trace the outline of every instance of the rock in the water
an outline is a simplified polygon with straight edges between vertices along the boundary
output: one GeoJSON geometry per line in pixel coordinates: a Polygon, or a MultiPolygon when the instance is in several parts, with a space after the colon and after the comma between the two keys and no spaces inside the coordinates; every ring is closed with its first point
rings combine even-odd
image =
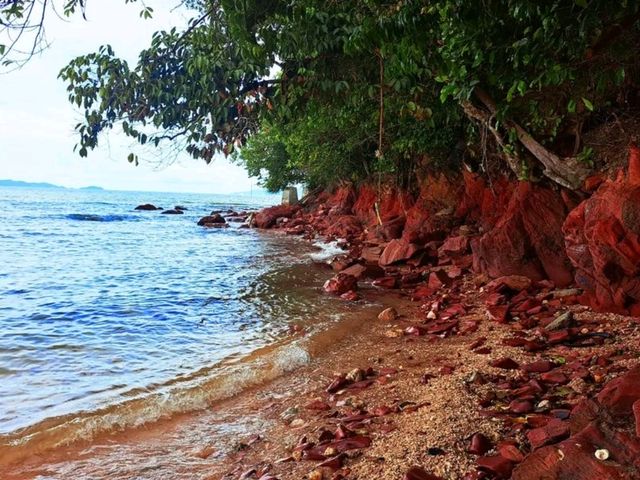
{"type": "Polygon", "coordinates": [[[135,210],[144,211],[149,211],[162,210],[162,207],[156,207],[155,205],[151,204],[142,204],[135,207],[135,210]]]}
{"type": "Polygon", "coordinates": [[[326,281],[323,287],[326,292],[337,295],[341,295],[347,292],[352,291],[357,289],[357,280],[355,277],[341,273],[340,273],[326,281]]]}
{"type": "Polygon", "coordinates": [[[198,225],[201,226],[207,226],[205,227],[217,225],[222,225],[226,224],[226,222],[224,218],[219,214],[216,214],[212,215],[203,217],[198,221],[198,225]]]}
{"type": "Polygon", "coordinates": [[[258,228],[263,229],[267,229],[275,226],[278,219],[283,218],[290,218],[298,211],[298,207],[289,205],[278,205],[272,207],[266,208],[256,213],[253,218],[253,225],[258,228]]]}
{"type": "Polygon", "coordinates": [[[398,314],[394,307],[389,307],[381,312],[378,316],[378,319],[385,322],[391,322],[395,320],[398,316],[398,314]]]}
{"type": "Polygon", "coordinates": [[[187,210],[189,209],[185,207],[180,205],[176,205],[175,207],[174,205],[174,210],[188,211],[187,210]]]}
{"type": "Polygon", "coordinates": [[[161,214],[165,214],[172,215],[181,214],[185,213],[181,210],[173,209],[168,209],[170,210],[165,210],[161,212],[161,214]]]}

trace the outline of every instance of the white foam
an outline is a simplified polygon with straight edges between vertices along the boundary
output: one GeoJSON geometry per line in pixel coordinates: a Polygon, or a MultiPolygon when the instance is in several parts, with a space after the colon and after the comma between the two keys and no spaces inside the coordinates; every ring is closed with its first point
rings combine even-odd
{"type": "Polygon", "coordinates": [[[314,261],[324,261],[341,254],[344,254],[345,252],[342,248],[338,247],[338,242],[334,241],[332,242],[314,242],[314,246],[320,249],[320,251],[311,253],[310,256],[314,261]]]}

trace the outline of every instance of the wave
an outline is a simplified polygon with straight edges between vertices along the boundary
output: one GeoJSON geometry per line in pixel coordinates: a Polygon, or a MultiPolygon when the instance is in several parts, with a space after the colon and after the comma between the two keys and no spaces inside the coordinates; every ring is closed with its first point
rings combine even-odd
{"type": "Polygon", "coordinates": [[[82,221],[107,222],[138,220],[138,217],[131,215],[109,215],[87,214],[69,214],[64,217],[71,220],[82,221]]]}
{"type": "Polygon", "coordinates": [[[43,454],[54,449],[135,428],[182,414],[203,410],[215,403],[232,397],[250,388],[258,386],[305,365],[339,339],[354,331],[354,321],[359,325],[364,324],[364,317],[360,315],[356,317],[341,318],[335,317],[332,327],[319,333],[302,337],[291,337],[256,350],[243,357],[231,357],[215,365],[201,369],[188,375],[181,375],[161,384],[131,390],[123,395],[124,401],[91,411],[84,411],[47,419],[36,424],[5,435],[0,435],[0,466],[16,464],[31,456],[43,454]]]}

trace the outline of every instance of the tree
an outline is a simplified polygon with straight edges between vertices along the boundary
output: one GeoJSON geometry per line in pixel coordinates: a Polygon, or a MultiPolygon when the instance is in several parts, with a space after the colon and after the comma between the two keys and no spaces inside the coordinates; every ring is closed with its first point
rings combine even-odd
{"type": "MultiPolygon", "coordinates": [[[[45,26],[49,17],[54,16],[68,18],[78,14],[86,19],[86,12],[87,0],[62,0],[58,2],[54,0],[0,0],[0,67],[12,69],[20,68],[30,60],[34,54],[41,52],[49,46],[46,36],[45,26]]],[[[140,0],[143,6],[139,16],[143,18],[150,18],[153,12],[152,8],[148,7],[140,0]]],[[[200,3],[195,0],[186,0],[186,4],[200,3]]],[[[139,0],[124,0],[125,3],[134,3],[139,0]]]]}
{"type": "Polygon", "coordinates": [[[203,5],[185,31],[158,32],[133,67],[118,59],[109,47],[75,60],[60,73],[69,86],[70,99],[85,111],[85,121],[77,126],[81,156],[97,145],[102,131],[118,127],[141,144],[179,143],[194,157],[210,161],[216,151],[228,154],[248,143],[246,165],[274,186],[302,174],[308,182],[321,185],[344,179],[357,180],[377,175],[392,176],[399,184],[408,184],[417,165],[457,169],[462,156],[450,154],[461,144],[469,146],[463,156],[487,169],[489,157],[498,159],[519,178],[538,178],[541,174],[562,185],[574,189],[588,172],[589,157],[580,142],[584,126],[605,112],[625,107],[615,101],[640,66],[633,46],[639,44],[639,6],[636,2],[593,0],[535,2],[528,0],[469,2],[464,0],[319,2],[314,0],[212,0],[203,5]],[[574,148],[565,152],[562,138],[571,136],[574,148]],[[269,156],[259,161],[258,151],[269,156]]]}

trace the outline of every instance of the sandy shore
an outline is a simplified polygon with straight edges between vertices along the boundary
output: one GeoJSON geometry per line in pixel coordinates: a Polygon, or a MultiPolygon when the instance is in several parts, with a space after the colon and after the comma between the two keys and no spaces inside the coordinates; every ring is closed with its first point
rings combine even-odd
{"type": "Polygon", "coordinates": [[[479,455],[469,452],[471,436],[480,432],[489,440],[489,454],[511,444],[511,455],[526,456],[530,448],[526,439],[526,424],[538,416],[549,415],[549,409],[567,410],[636,363],[640,341],[640,323],[628,317],[594,314],[578,304],[561,308],[574,312],[575,324],[584,333],[608,332],[595,344],[553,344],[531,353],[510,338],[523,338],[521,326],[516,322],[502,324],[488,319],[484,294],[477,279],[469,274],[454,287],[455,303],[448,287],[427,301],[413,302],[399,294],[372,295],[382,306],[366,310],[364,319],[332,339],[309,364],[264,385],[246,391],[203,412],[178,417],[136,430],[65,449],[44,457],[36,456],[5,473],[7,479],[45,478],[144,479],[177,478],[216,479],[340,479],[403,479],[412,465],[445,479],[478,478],[498,478],[477,473],[479,455]],[[581,367],[588,371],[548,386],[547,407],[535,400],[535,411],[514,407],[508,392],[534,377],[521,367],[541,359],[555,362],[556,370],[581,367]],[[400,315],[395,319],[378,319],[377,312],[392,306],[400,315]],[[454,327],[446,328],[447,306],[457,308],[454,327]],[[504,368],[499,359],[512,359],[520,368],[504,368]],[[434,310],[434,302],[439,302],[436,324],[428,312],[434,310]],[[337,388],[326,389],[337,378],[341,379],[337,388]]]}

